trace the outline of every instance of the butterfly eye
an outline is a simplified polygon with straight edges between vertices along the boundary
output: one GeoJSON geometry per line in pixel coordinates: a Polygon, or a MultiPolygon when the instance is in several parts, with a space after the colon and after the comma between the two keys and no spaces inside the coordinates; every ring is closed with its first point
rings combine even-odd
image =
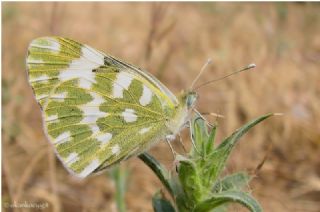
{"type": "Polygon", "coordinates": [[[186,100],[186,104],[188,109],[190,109],[194,107],[195,103],[198,98],[198,94],[195,92],[189,92],[187,95],[186,100]]]}

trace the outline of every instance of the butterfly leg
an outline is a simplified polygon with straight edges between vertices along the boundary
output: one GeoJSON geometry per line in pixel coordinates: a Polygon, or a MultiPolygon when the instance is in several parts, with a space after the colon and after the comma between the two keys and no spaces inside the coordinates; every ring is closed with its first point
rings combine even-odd
{"type": "Polygon", "coordinates": [[[174,150],[171,144],[169,143],[175,139],[175,135],[170,134],[172,135],[167,135],[166,138],[166,140],[170,148],[173,155],[174,162],[173,163],[171,168],[170,169],[171,171],[176,170],[176,172],[178,172],[177,169],[179,162],[180,161],[176,160],[177,153],[174,150]]]}
{"type": "Polygon", "coordinates": [[[187,150],[184,144],[183,143],[180,131],[178,134],[179,138],[179,142],[182,146],[183,149],[186,154],[187,152],[187,150]]]}
{"type": "Polygon", "coordinates": [[[174,150],[170,142],[174,140],[175,138],[175,136],[171,134],[170,134],[166,136],[166,141],[168,144],[170,148],[173,155],[174,160],[175,159],[177,154],[174,150]]]}

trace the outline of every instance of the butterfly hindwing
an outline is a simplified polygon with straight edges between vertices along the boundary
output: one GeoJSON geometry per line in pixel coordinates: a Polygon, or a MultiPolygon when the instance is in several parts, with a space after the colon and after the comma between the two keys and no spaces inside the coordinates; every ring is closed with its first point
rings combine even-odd
{"type": "Polygon", "coordinates": [[[36,98],[42,109],[44,124],[49,140],[54,146],[57,154],[66,168],[71,172],[80,177],[85,177],[96,171],[100,170],[143,150],[166,133],[165,119],[172,114],[174,110],[175,98],[163,94],[164,87],[147,74],[134,67],[96,50],[90,47],[65,38],[57,37],[46,37],[33,40],[28,50],[27,64],[29,80],[36,98]]]}

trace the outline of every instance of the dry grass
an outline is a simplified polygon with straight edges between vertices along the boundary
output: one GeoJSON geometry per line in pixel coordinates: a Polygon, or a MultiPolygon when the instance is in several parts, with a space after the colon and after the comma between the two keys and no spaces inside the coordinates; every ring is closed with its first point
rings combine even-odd
{"type": "MultiPolygon", "coordinates": [[[[221,114],[226,117],[220,121],[220,139],[250,119],[267,112],[283,112],[284,116],[271,119],[254,129],[237,148],[236,153],[229,162],[228,172],[239,170],[254,170],[267,154],[268,156],[252,185],[253,193],[262,204],[266,211],[319,211],[320,183],[320,85],[320,22],[319,3],[301,3],[287,4],[263,3],[240,4],[222,3],[171,3],[158,5],[147,3],[3,3],[2,12],[3,21],[2,60],[2,160],[2,202],[49,202],[48,211],[116,211],[113,199],[114,190],[111,179],[102,174],[79,182],[69,175],[56,160],[42,130],[40,112],[27,83],[24,62],[28,44],[33,38],[53,34],[69,37],[110,53],[142,67],[147,67],[150,72],[158,76],[172,90],[176,93],[188,87],[208,57],[213,57],[214,63],[200,80],[217,78],[254,61],[258,67],[254,70],[200,89],[199,111],[209,111],[221,114]]],[[[150,171],[137,159],[132,159],[122,164],[130,168],[129,187],[126,199],[129,211],[151,211],[151,195],[159,188],[160,184],[150,171]]],[[[170,165],[172,156],[168,152],[168,147],[162,142],[150,151],[163,162],[170,165]]]]}

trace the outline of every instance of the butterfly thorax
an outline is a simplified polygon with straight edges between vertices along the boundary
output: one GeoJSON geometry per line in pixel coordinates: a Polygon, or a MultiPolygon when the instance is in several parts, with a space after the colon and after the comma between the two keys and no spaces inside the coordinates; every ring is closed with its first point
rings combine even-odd
{"type": "Polygon", "coordinates": [[[194,108],[198,95],[196,92],[192,91],[183,91],[178,97],[179,101],[179,105],[176,106],[176,110],[173,118],[168,121],[167,124],[168,127],[171,131],[173,135],[175,135],[181,131],[186,125],[192,113],[192,109],[194,108]]]}

